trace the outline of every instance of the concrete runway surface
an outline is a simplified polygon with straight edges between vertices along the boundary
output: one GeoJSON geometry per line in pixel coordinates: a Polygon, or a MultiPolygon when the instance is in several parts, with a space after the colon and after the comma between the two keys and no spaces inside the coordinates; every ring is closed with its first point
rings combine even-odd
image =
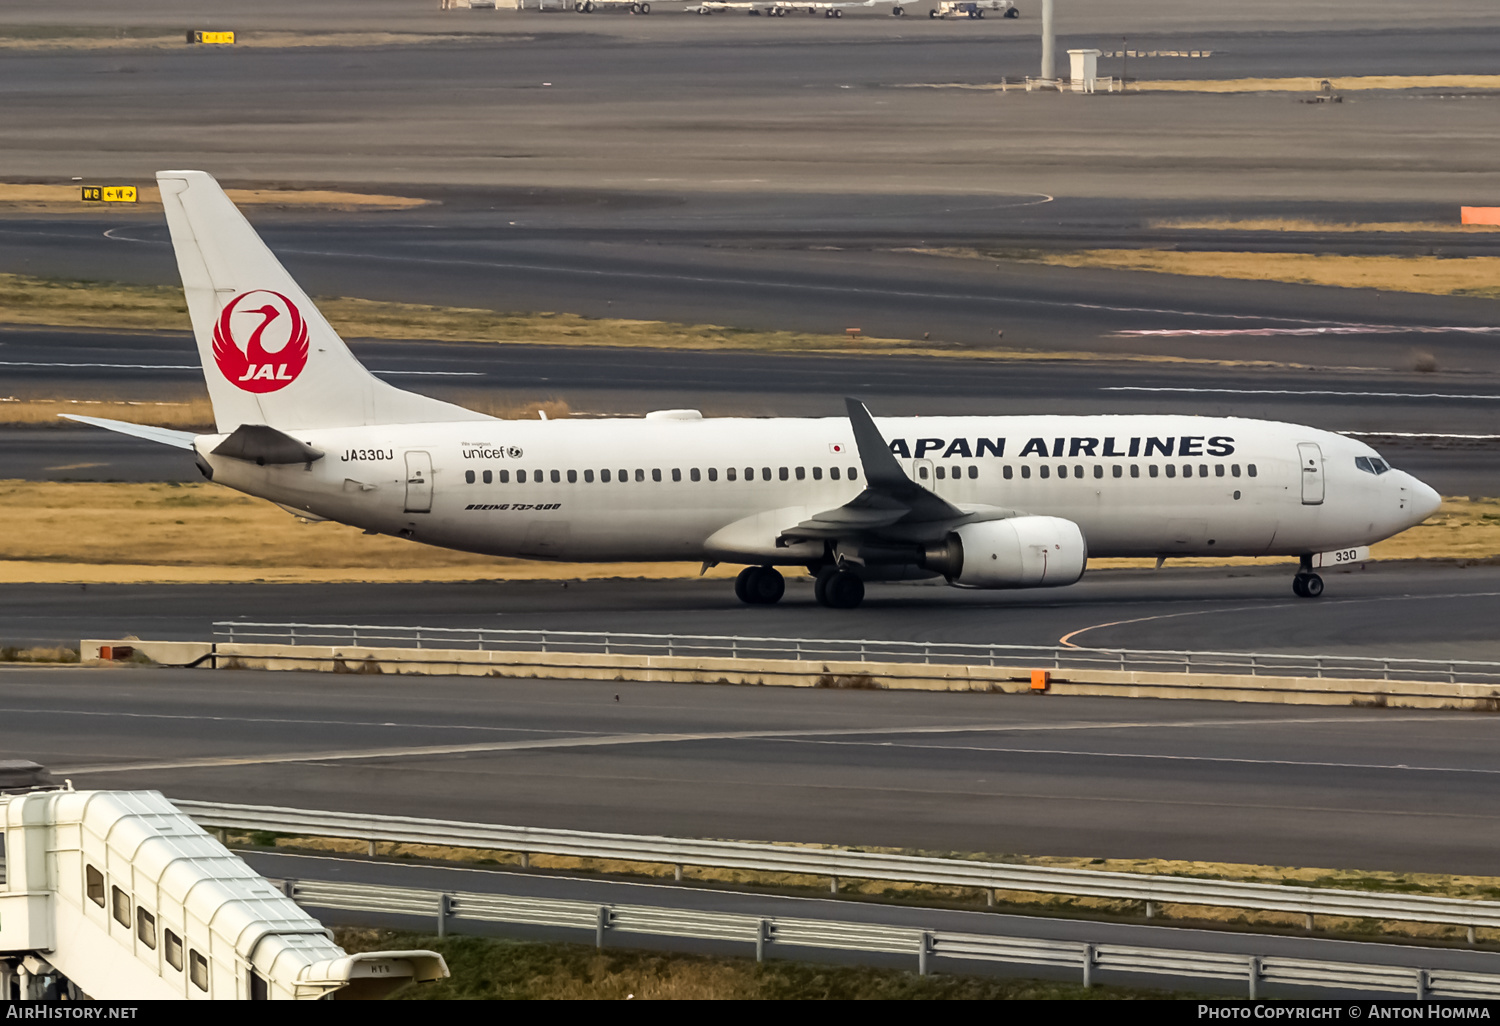
{"type": "Polygon", "coordinates": [[[1345,868],[1495,874],[1500,815],[1493,754],[1500,719],[1479,714],[1164,701],[457,678],[403,678],[127,668],[108,670],[0,668],[0,745],[83,787],[152,788],[177,797],[609,831],[901,846],[928,850],[1166,858],[1345,868]]]}
{"type": "Polygon", "coordinates": [[[1073,643],[1090,647],[1211,651],[1255,651],[1497,661],[1500,653],[1493,627],[1500,612],[1500,567],[1411,562],[1326,573],[1326,594],[1315,603],[1293,597],[1289,584],[1296,565],[1091,571],[1079,584],[1056,590],[971,591],[930,584],[874,584],[858,613],[844,614],[815,605],[810,577],[789,572],[787,597],[774,607],[747,607],[735,600],[730,582],[721,580],[524,582],[409,584],[8,585],[0,594],[0,621],[6,628],[5,643],[76,644],[81,637],[210,640],[216,621],[602,631],[775,637],[879,639],[1052,646],[1069,634],[1073,643]]]}

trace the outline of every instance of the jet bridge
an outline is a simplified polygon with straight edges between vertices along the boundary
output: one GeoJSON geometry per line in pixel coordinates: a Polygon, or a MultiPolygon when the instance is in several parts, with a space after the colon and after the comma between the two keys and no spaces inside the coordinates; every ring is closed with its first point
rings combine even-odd
{"type": "Polygon", "coordinates": [[[393,951],[348,955],[332,941],[329,931],[155,791],[78,791],[46,784],[0,793],[0,999],[299,999],[380,997],[407,981],[431,981],[449,975],[443,957],[431,951],[393,951]]]}

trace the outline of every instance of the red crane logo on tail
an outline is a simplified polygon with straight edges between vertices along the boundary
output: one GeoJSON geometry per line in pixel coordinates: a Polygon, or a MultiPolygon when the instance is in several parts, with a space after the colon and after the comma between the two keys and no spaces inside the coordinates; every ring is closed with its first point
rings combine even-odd
{"type": "Polygon", "coordinates": [[[309,352],[309,331],[305,320],[296,306],[282,294],[266,290],[253,290],[238,295],[225,305],[216,321],[213,333],[213,350],[217,366],[226,379],[242,390],[255,393],[269,393],[283,388],[295,380],[307,364],[309,352]]]}

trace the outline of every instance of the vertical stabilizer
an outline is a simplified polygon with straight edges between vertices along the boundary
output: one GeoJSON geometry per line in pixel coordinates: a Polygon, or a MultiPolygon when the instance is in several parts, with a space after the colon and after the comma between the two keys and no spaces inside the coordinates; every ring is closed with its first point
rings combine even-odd
{"type": "Polygon", "coordinates": [[[287,429],[491,419],[461,407],[395,388],[368,373],[210,175],[201,171],[162,171],[157,178],[218,429],[226,433],[244,424],[265,424],[287,429]]]}

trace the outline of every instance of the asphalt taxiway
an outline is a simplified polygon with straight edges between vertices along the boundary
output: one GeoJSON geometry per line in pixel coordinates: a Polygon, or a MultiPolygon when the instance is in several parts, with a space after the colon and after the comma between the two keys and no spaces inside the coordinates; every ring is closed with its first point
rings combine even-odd
{"type": "Polygon", "coordinates": [[[0,668],[0,747],[40,762],[81,788],[152,788],[176,797],[624,832],[882,845],[937,850],[1162,858],[1496,875],[1500,817],[1493,753],[1500,719],[1472,713],[997,695],[191,670],[0,668]],[[456,743],[468,746],[462,755],[436,753],[456,743]]]}

